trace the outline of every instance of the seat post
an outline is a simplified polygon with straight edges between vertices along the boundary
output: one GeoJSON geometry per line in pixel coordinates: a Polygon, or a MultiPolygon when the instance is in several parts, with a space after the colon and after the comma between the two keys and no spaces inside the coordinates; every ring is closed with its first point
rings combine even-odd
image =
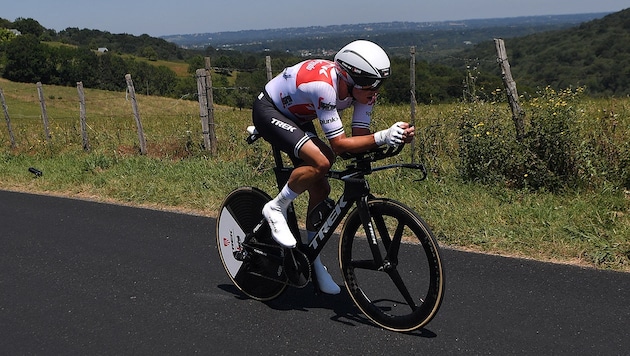
{"type": "Polygon", "coordinates": [[[282,159],[282,154],[281,150],[274,146],[272,146],[273,154],[275,162],[274,172],[275,174],[278,188],[279,192],[286,183],[287,183],[293,169],[292,167],[286,167],[282,159]]]}

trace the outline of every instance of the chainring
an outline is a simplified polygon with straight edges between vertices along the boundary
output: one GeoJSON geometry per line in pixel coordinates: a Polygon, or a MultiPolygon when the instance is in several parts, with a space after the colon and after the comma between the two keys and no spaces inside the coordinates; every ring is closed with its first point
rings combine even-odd
{"type": "Polygon", "coordinates": [[[294,248],[292,249],[285,250],[284,261],[284,271],[290,285],[299,288],[305,287],[308,283],[311,277],[311,264],[307,256],[302,252],[294,248]]]}

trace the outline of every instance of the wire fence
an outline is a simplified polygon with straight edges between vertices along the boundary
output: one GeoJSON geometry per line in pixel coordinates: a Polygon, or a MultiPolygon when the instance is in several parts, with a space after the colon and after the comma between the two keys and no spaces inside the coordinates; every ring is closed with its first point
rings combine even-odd
{"type": "MultiPolygon", "coordinates": [[[[142,107],[136,100],[132,81],[128,83],[127,90],[117,99],[112,100],[112,95],[103,96],[92,91],[79,99],[81,105],[90,108],[99,107],[98,112],[88,110],[89,123],[84,114],[80,119],[79,126],[75,126],[77,115],[70,114],[77,106],[77,99],[67,97],[75,97],[70,88],[60,89],[55,86],[54,93],[44,93],[49,90],[38,83],[40,112],[36,111],[36,102],[30,98],[33,105],[26,109],[11,114],[5,96],[1,95],[9,140],[12,148],[20,144],[19,140],[27,141],[26,145],[32,145],[33,138],[26,139],[27,134],[24,127],[29,126],[29,130],[36,129],[34,125],[26,125],[22,122],[14,129],[10,119],[24,121],[42,119],[44,138],[47,142],[51,139],[48,117],[54,122],[53,131],[61,129],[70,132],[79,130],[83,138],[83,146],[86,151],[90,149],[88,133],[94,135],[97,128],[93,121],[106,122],[110,129],[114,128],[117,136],[122,137],[130,133],[122,133],[125,129],[138,134],[138,139],[133,145],[138,145],[141,154],[146,154],[146,137],[143,129],[143,118],[148,118],[150,128],[158,119],[169,119],[180,120],[181,129],[174,132],[176,137],[190,136],[192,132],[200,132],[195,126],[201,121],[201,132],[203,139],[202,149],[212,153],[216,151],[216,126],[213,116],[214,111],[213,92],[222,92],[250,91],[250,86],[213,86],[210,72],[246,72],[261,71],[259,69],[211,66],[207,57],[205,68],[198,69],[196,73],[198,91],[183,94],[177,99],[162,101],[157,104],[150,100],[150,96],[144,96],[142,107]],[[122,121],[115,118],[128,117],[133,115],[136,123],[134,128],[128,120],[122,121]],[[61,122],[67,122],[63,129],[61,122]]],[[[414,124],[416,103],[415,72],[415,47],[410,47],[410,76],[409,99],[412,116],[409,121],[414,124]]],[[[268,81],[272,77],[271,60],[267,55],[265,69],[268,81]]],[[[489,59],[472,59],[458,58],[458,60],[471,62],[490,61],[489,59]]],[[[82,86],[81,82],[77,82],[77,89],[82,86]]],[[[149,135],[156,133],[149,129],[149,135]]],[[[492,60],[497,64],[497,57],[492,60]]]]}

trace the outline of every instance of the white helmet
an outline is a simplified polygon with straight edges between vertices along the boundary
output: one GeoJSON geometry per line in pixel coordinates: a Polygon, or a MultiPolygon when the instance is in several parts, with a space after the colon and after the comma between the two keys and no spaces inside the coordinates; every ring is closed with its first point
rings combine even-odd
{"type": "Polygon", "coordinates": [[[344,47],[335,55],[334,60],[349,76],[354,85],[361,87],[367,87],[378,88],[382,83],[384,79],[390,76],[390,61],[387,55],[383,49],[375,43],[365,40],[357,40],[348,44],[344,47]]]}

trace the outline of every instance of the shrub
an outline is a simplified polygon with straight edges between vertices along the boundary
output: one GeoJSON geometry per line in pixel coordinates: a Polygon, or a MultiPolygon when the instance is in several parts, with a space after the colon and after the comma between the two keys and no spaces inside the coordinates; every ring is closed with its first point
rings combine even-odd
{"type": "Polygon", "coordinates": [[[547,87],[528,103],[529,114],[525,137],[521,140],[517,140],[515,130],[507,112],[501,109],[497,102],[488,103],[480,102],[468,104],[470,108],[463,111],[460,115],[460,175],[466,180],[477,181],[488,184],[501,183],[515,188],[542,189],[556,192],[568,188],[573,188],[590,184],[589,177],[579,173],[585,171],[585,157],[593,155],[600,157],[593,149],[581,145],[580,126],[578,125],[579,113],[576,106],[583,93],[581,88],[574,90],[569,89],[559,92],[547,87]]]}
{"type": "Polygon", "coordinates": [[[582,89],[574,90],[569,89],[559,92],[547,87],[536,98],[532,99],[530,118],[531,127],[526,134],[523,143],[533,155],[532,159],[539,161],[544,166],[537,166],[539,170],[533,170],[532,173],[542,175],[542,180],[531,179],[530,182],[534,188],[545,187],[553,191],[563,188],[579,184],[577,165],[579,134],[576,106],[583,90],[582,89]]]}

